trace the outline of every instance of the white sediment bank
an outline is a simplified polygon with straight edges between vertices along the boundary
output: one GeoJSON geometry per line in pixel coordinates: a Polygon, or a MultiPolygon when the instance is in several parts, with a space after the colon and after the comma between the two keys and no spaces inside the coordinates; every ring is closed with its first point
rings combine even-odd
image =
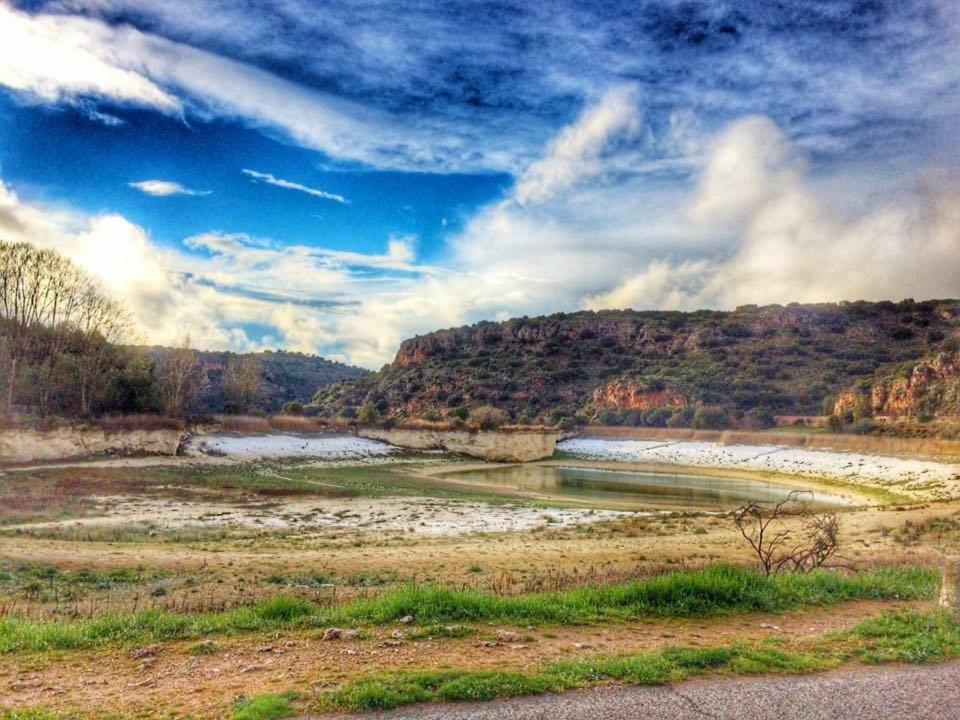
{"type": "Polygon", "coordinates": [[[571,438],[558,444],[558,450],[574,457],[588,460],[736,469],[793,475],[808,478],[843,482],[864,487],[884,488],[917,499],[960,499],[960,465],[933,461],[835,451],[824,451],[773,445],[737,445],[692,441],[630,440],[591,438],[571,438]]]}
{"type": "Polygon", "coordinates": [[[304,436],[287,434],[241,435],[219,434],[193,437],[184,444],[183,453],[189,456],[221,456],[240,461],[289,458],[328,460],[344,460],[383,457],[398,451],[396,447],[374,440],[347,435],[304,436]]]}

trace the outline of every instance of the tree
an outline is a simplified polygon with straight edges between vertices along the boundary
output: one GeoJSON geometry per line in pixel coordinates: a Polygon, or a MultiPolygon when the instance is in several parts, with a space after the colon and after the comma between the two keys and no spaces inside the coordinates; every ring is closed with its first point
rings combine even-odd
{"type": "Polygon", "coordinates": [[[785,499],[771,506],[754,502],[743,506],[734,512],[734,523],[755,554],[764,573],[768,575],[784,569],[801,572],[806,572],[822,567],[829,561],[838,557],[839,543],[839,515],[835,512],[814,513],[808,502],[803,501],[801,491],[792,491],[785,499]],[[786,516],[792,511],[794,516],[800,519],[799,525],[789,522],[786,516]]]}
{"type": "Polygon", "coordinates": [[[247,356],[229,360],[223,377],[222,388],[227,401],[227,410],[235,412],[249,412],[260,392],[262,385],[262,365],[255,357],[247,356]]]}
{"type": "MultiPolygon", "coordinates": [[[[4,407],[7,414],[11,413],[20,375],[28,370],[35,393],[33,397],[42,414],[46,412],[52,395],[64,392],[57,382],[78,383],[83,396],[99,362],[104,343],[115,342],[128,332],[132,326],[129,315],[122,304],[105,294],[89,276],[56,250],[43,250],[25,242],[11,243],[0,241],[0,316],[4,337],[0,357],[4,372],[4,407]],[[68,345],[74,354],[73,363],[81,373],[66,375],[59,370],[68,345]]],[[[89,410],[89,401],[84,399],[81,404],[83,410],[89,410]]]]}
{"type": "Polygon", "coordinates": [[[183,417],[188,414],[198,396],[208,388],[209,381],[196,351],[190,348],[190,335],[183,335],[178,337],[174,348],[165,352],[158,363],[158,372],[163,406],[165,413],[173,417],[183,417]]]}

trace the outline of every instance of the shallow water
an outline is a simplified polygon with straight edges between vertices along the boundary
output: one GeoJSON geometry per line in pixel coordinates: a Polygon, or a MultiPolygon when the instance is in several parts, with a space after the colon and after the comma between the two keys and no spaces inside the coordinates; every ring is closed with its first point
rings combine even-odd
{"type": "Polygon", "coordinates": [[[689,510],[730,510],[752,501],[770,503],[785,499],[792,490],[803,490],[802,498],[818,508],[853,506],[853,502],[841,497],[753,479],[636,472],[586,468],[531,465],[519,465],[449,473],[444,476],[458,482],[481,485],[496,485],[573,500],[579,499],[645,508],[689,510]]]}

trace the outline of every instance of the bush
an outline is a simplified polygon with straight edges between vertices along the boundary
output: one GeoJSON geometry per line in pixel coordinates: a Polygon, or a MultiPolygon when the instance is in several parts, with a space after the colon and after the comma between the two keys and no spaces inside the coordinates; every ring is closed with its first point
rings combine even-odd
{"type": "Polygon", "coordinates": [[[291,401],[286,403],[282,406],[281,413],[282,415],[295,416],[299,416],[304,415],[304,407],[302,403],[298,401],[291,401]]]}
{"type": "Polygon", "coordinates": [[[367,402],[361,408],[357,416],[358,422],[364,425],[373,425],[379,422],[381,418],[380,412],[373,403],[367,402]]]}
{"type": "Polygon", "coordinates": [[[508,416],[505,411],[490,405],[483,405],[472,409],[469,414],[469,420],[481,430],[492,430],[498,428],[507,422],[508,416]]]}
{"type": "Polygon", "coordinates": [[[692,427],[696,429],[724,429],[730,426],[729,417],[726,411],[721,408],[709,407],[700,407],[695,410],[692,421],[692,427]]]}
{"type": "Polygon", "coordinates": [[[746,428],[755,430],[773,428],[776,424],[776,420],[772,412],[766,408],[760,407],[749,409],[744,415],[743,425],[746,428]]]}
{"type": "Polygon", "coordinates": [[[694,411],[691,407],[679,409],[674,411],[666,422],[666,426],[670,428],[679,428],[690,427],[693,421],[694,411]]]}

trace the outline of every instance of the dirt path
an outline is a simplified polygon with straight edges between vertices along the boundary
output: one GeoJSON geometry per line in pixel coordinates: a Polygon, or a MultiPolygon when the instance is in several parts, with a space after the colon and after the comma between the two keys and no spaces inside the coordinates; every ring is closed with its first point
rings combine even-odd
{"type": "MultiPolygon", "coordinates": [[[[877,668],[851,668],[812,676],[717,679],[693,681],[670,687],[634,687],[610,686],[569,693],[470,704],[413,706],[392,712],[364,715],[365,720],[498,720],[505,718],[516,720],[634,720],[641,718],[648,720],[764,720],[783,718],[798,720],[954,720],[960,716],[960,663],[955,662],[934,666],[893,666],[877,668]]],[[[311,720],[331,720],[350,716],[313,716],[311,720]]]]}
{"type": "MultiPolygon", "coordinates": [[[[347,680],[384,670],[423,670],[450,667],[469,669],[497,668],[524,670],[561,657],[576,657],[597,653],[632,653],[671,645],[706,646],[756,640],[773,635],[796,639],[846,628],[894,604],[875,602],[853,602],[838,606],[780,614],[741,615],[707,620],[659,620],[604,627],[514,628],[486,625],[470,636],[457,639],[398,639],[391,636],[395,628],[375,629],[368,639],[323,642],[318,631],[303,631],[271,635],[257,634],[213,639],[216,652],[198,657],[189,653],[195,642],[172,642],[140,653],[107,648],[84,651],[0,656],[0,707],[17,708],[44,706],[68,711],[94,707],[102,714],[143,717],[169,717],[168,712],[206,718],[223,718],[235,696],[294,690],[310,698],[347,680]],[[515,636],[497,638],[501,630],[511,631],[515,636]]],[[[923,609],[930,603],[913,603],[910,607],[923,609]]]]}

